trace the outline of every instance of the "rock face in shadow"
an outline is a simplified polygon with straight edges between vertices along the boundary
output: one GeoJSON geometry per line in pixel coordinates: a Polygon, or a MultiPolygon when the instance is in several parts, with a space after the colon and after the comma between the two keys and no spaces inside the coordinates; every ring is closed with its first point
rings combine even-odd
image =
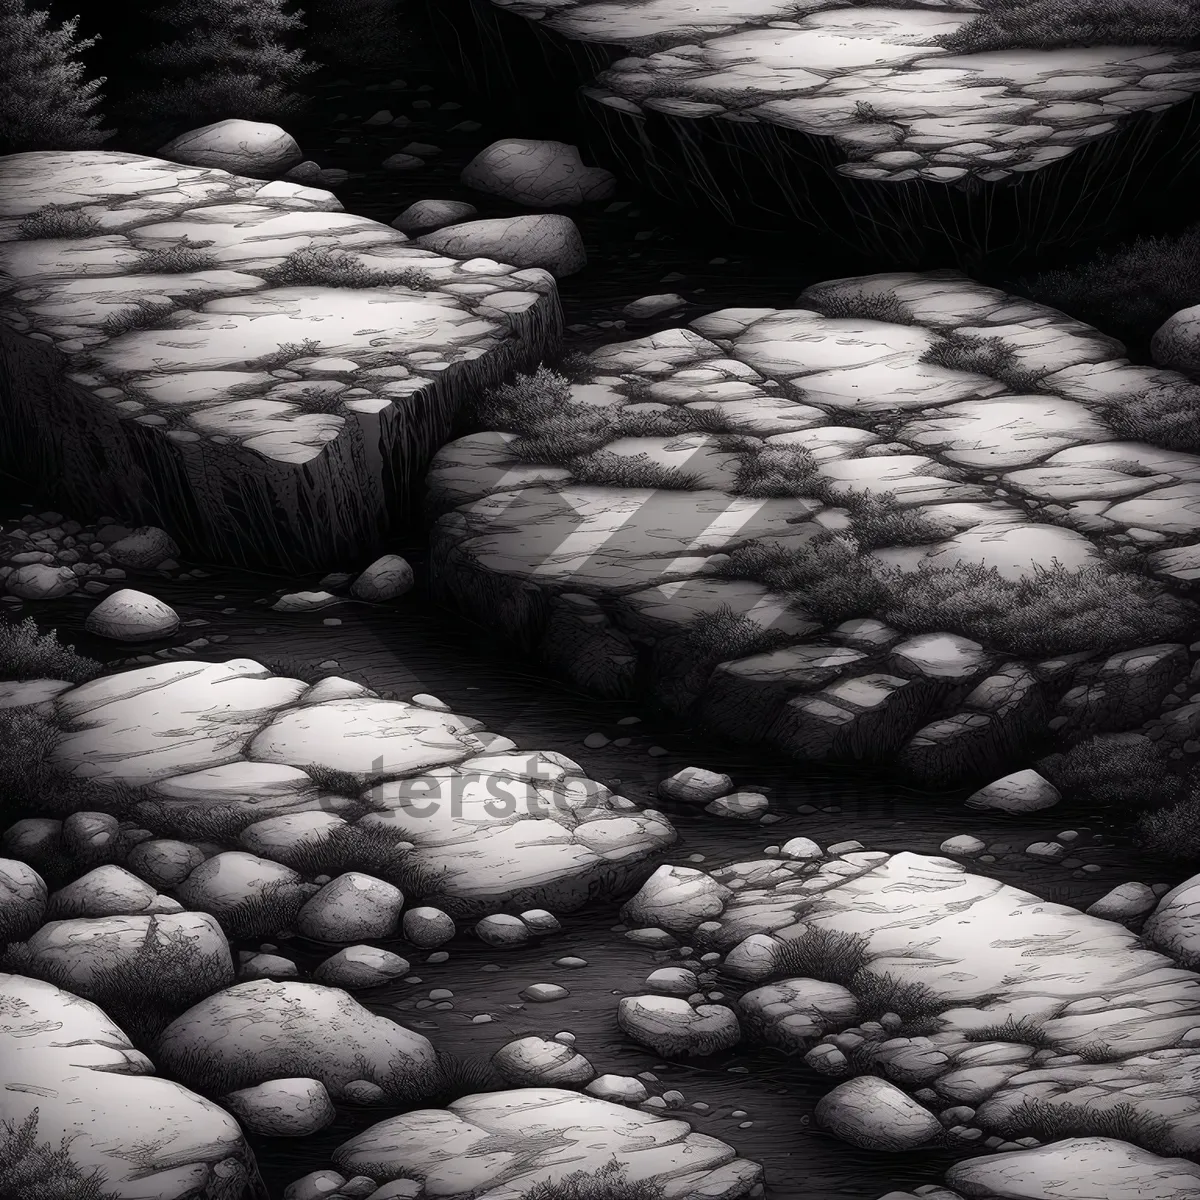
{"type": "MultiPolygon", "coordinates": [[[[172,1081],[156,1077],[153,1064],[97,1006],[39,980],[0,973],[0,1058],[4,1063],[5,1086],[0,1091],[0,1119],[19,1128],[36,1114],[36,1144],[56,1150],[63,1144],[81,1196],[85,1177],[97,1171],[105,1193],[169,1200],[250,1200],[254,1163],[236,1121],[221,1108],[172,1081]]],[[[70,1194],[72,1178],[61,1176],[62,1195],[70,1194]]]]}
{"type": "Polygon", "coordinates": [[[1107,230],[1121,206],[1175,184],[1183,196],[1190,177],[1174,146],[1194,128],[1198,54],[1181,46],[1111,45],[966,51],[942,44],[973,23],[976,5],[808,3],[750,0],[714,10],[681,0],[564,0],[551,6],[532,0],[457,0],[427,4],[449,51],[490,82],[502,104],[535,69],[561,99],[581,87],[592,142],[603,141],[624,176],[638,179],[684,207],[697,207],[741,226],[802,229],[898,265],[972,265],[984,256],[1029,252],[1107,230]]]}
{"type": "Polygon", "coordinates": [[[413,480],[446,436],[461,400],[514,368],[531,365],[557,343],[562,318],[551,276],[478,258],[464,263],[413,246],[399,230],[345,213],[331,193],[283,181],[269,182],[117,152],[31,152],[0,159],[0,436],[6,469],[42,480],[56,480],[62,506],[120,512],[140,523],[166,527],[192,557],[253,567],[316,568],[369,553],[409,502],[413,480]]]}

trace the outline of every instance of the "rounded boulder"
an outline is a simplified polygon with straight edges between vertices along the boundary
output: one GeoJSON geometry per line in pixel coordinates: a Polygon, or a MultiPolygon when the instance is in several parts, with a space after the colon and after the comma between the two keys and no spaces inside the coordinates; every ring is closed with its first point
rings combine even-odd
{"type": "Polygon", "coordinates": [[[859,1076],[836,1086],[818,1102],[814,1115],[818,1126],[853,1146],[870,1151],[900,1152],[915,1149],[926,1144],[941,1134],[942,1126],[936,1116],[894,1085],[874,1076],[859,1076]]]}
{"type": "Polygon", "coordinates": [[[368,875],[356,872],[346,872],[328,883],[302,907],[296,919],[296,931],[314,939],[333,942],[343,942],[366,938],[383,938],[391,936],[396,929],[404,901],[403,893],[393,885],[368,875]]]}
{"type": "Polygon", "coordinates": [[[158,149],[159,156],[173,162],[202,167],[218,168],[237,174],[264,177],[283,172],[302,161],[304,156],[295,140],[278,125],[239,119],[227,119],[185,132],[158,149]]]}
{"type": "Polygon", "coordinates": [[[223,1097],[222,1102],[250,1131],[264,1136],[285,1137],[301,1137],[315,1134],[332,1123],[337,1115],[334,1106],[324,1085],[318,1080],[307,1078],[282,1078],[268,1081],[255,1086],[234,1091],[223,1097]]]}
{"type": "Polygon", "coordinates": [[[355,599],[372,602],[385,602],[399,598],[413,589],[414,576],[411,566],[403,557],[396,555],[385,555],[376,560],[361,573],[351,586],[351,594],[355,599]]]}
{"type": "Polygon", "coordinates": [[[154,597],[133,589],[122,589],[108,596],[93,609],[85,621],[85,629],[94,635],[122,642],[143,642],[171,636],[179,629],[180,617],[171,607],[154,597]]]}

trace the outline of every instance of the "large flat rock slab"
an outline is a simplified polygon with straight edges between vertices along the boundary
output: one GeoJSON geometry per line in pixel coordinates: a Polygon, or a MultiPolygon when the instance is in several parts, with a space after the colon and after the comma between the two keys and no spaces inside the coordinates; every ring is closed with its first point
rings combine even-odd
{"type": "Polygon", "coordinates": [[[538,1087],[465,1096],[443,1110],[427,1109],[387,1119],[341,1145],[334,1153],[334,1161],[347,1175],[368,1174],[378,1180],[421,1179],[420,1196],[469,1197],[492,1200],[524,1194],[534,1187],[554,1186],[568,1174],[598,1171],[615,1158],[625,1179],[663,1189],[666,1195],[694,1194],[728,1200],[744,1196],[762,1182],[762,1167],[738,1157],[734,1149],[716,1138],[694,1133],[687,1121],[670,1119],[562,1089],[538,1087]]]}
{"type": "MultiPolygon", "coordinates": [[[[237,1122],[221,1108],[171,1080],[156,1077],[154,1065],[97,1006],[40,980],[0,973],[0,1046],[4,1063],[4,1086],[0,1091],[0,1119],[18,1129],[36,1113],[36,1144],[56,1150],[64,1144],[82,1196],[84,1178],[95,1173],[104,1192],[136,1200],[238,1200],[249,1195],[255,1167],[237,1122]]],[[[71,1194],[71,1179],[63,1179],[64,1194],[71,1194]]]]}
{"type": "Polygon", "coordinates": [[[11,400],[0,414],[12,467],[59,480],[64,504],[109,511],[167,528],[198,558],[311,569],[369,551],[408,503],[411,481],[446,435],[461,399],[517,366],[533,364],[556,342],[561,318],[552,277],[477,257],[465,262],[414,247],[398,230],[345,212],[330,193],[283,181],[269,182],[117,152],[33,152],[0,159],[0,336],[5,337],[11,400]]]}
{"type": "MultiPolygon", "coordinates": [[[[940,730],[939,772],[962,775],[1008,764],[1050,719],[1037,697],[1007,713],[1002,731],[992,713],[958,708],[968,693],[909,664],[893,671],[886,640],[861,647],[839,633],[844,618],[895,621],[907,635],[960,634],[1028,672],[1038,657],[1076,651],[1133,649],[1140,635],[1123,623],[1107,644],[1040,644],[1003,634],[1003,620],[956,626],[953,609],[1027,604],[999,597],[1005,588],[1056,591],[1060,575],[1132,593],[1142,584],[1121,566],[1137,546],[1153,548],[1164,579],[1194,579],[1194,545],[1200,534],[1200,455],[1127,438],[1128,396],[1200,398],[1200,388],[1178,373],[1131,365],[1120,342],[1071,317],[948,271],[888,273],[815,284],[790,309],[730,308],[703,315],[689,325],[599,347],[569,380],[545,372],[515,385],[543,415],[525,422],[497,400],[490,428],[446,445],[434,459],[427,481],[435,589],[442,600],[495,627],[581,686],[622,699],[644,689],[676,711],[691,710],[730,736],[766,741],[801,759],[889,753],[926,726],[940,730]],[[971,594],[964,604],[888,601],[889,587],[971,594]],[[839,606],[842,577],[865,568],[881,586],[839,606]],[[840,666],[813,673],[812,660],[840,666]]],[[[1186,641],[1183,623],[1173,623],[1141,641],[1186,641]]],[[[1052,596],[1040,625],[1054,625],[1052,596]]]]}
{"type": "MultiPolygon", "coordinates": [[[[312,685],[277,675],[250,658],[210,664],[192,659],[120,672],[62,691],[55,702],[60,731],[51,758],[58,769],[102,783],[138,787],[136,814],[163,837],[233,842],[245,830],[268,820],[306,813],[319,838],[353,820],[366,837],[385,835],[408,847],[430,889],[424,898],[459,916],[480,916],[512,906],[568,911],[637,882],[677,835],[668,820],[589,778],[579,764],[553,751],[519,750],[512,740],[488,732],[479,721],[422,702],[391,700],[336,676],[312,685]]],[[[237,851],[211,858],[178,883],[179,899],[217,913],[232,911],[255,892],[300,882],[291,870],[237,851]]],[[[145,923],[145,917],[107,920],[145,923]]]]}
{"type": "MultiPolygon", "coordinates": [[[[1128,1167],[1154,1165],[1144,1151],[1192,1156],[1200,1149],[1200,977],[1147,946],[1125,927],[969,871],[959,862],[913,853],[852,850],[843,853],[737,862],[705,872],[661,868],[622,911],[629,921],[649,902],[672,915],[672,932],[702,950],[726,954],[726,971],[756,983],[739,1005],[747,1030],[796,1051],[810,1050],[807,1061],[828,1076],[850,1077],[873,1072],[922,1094],[935,1111],[967,1105],[975,1110],[968,1123],[1006,1139],[1028,1135],[1056,1141],[1058,1122],[1068,1118],[1081,1135],[1107,1135],[1115,1108],[1128,1114],[1128,1139],[1139,1145],[1128,1167]],[[844,986],[856,1001],[909,1013],[887,1031],[870,1019],[857,1026],[853,1003],[832,1016],[815,981],[844,986]]],[[[997,1194],[1039,1196],[1058,1192],[1007,1192],[997,1194]]]]}

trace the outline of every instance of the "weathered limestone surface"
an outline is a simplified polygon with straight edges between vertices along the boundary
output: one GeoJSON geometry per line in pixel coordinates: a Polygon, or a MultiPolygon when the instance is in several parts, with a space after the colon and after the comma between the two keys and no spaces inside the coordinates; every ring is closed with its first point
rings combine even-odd
{"type": "Polygon", "coordinates": [[[687,1121],[670,1119],[578,1093],[550,1087],[534,1087],[466,1096],[444,1110],[426,1109],[390,1118],[347,1141],[334,1152],[334,1161],[347,1175],[364,1174],[382,1182],[401,1178],[421,1180],[420,1197],[471,1197],[475,1200],[504,1200],[581,1170],[600,1169],[615,1157],[630,1181],[647,1181],[664,1189],[666,1195],[698,1195],[720,1200],[738,1200],[762,1182],[762,1167],[737,1156],[733,1148],[715,1138],[694,1132],[687,1121]]]}
{"type": "MultiPolygon", "coordinates": [[[[99,780],[147,787],[135,815],[165,837],[236,838],[244,830],[259,829],[248,841],[286,862],[286,838],[277,821],[288,814],[309,815],[306,837],[327,839],[347,824],[336,813],[350,809],[352,798],[322,791],[308,772],[337,771],[359,781],[359,798],[371,811],[357,819],[364,830],[387,830],[408,848],[436,885],[426,899],[453,915],[482,915],[510,905],[568,911],[639,880],[650,860],[676,838],[670,822],[587,777],[577,763],[554,751],[518,750],[512,741],[483,730],[479,722],[419,702],[386,701],[365,687],[333,676],[313,685],[273,675],[251,659],[216,664],[193,660],[159,664],[104,677],[59,693],[56,712],[71,731],[60,734],[52,758],[59,769],[99,780]]],[[[243,851],[229,851],[200,863],[185,858],[183,879],[147,850],[136,855],[140,869],[174,886],[180,898],[218,914],[234,910],[253,894],[283,886],[301,894],[306,886],[292,870],[243,851]]],[[[356,941],[361,931],[337,940],[356,941]]]]}
{"type": "Polygon", "coordinates": [[[446,45],[456,49],[476,24],[471,60],[513,87],[550,52],[563,73],[579,80],[591,126],[599,126],[623,171],[684,205],[699,205],[735,223],[753,222],[843,239],[881,262],[968,264],[983,255],[1033,254],[1039,245],[1107,232],[1130,198],[1156,196],[1181,180],[1175,137],[1195,127],[1187,105],[1200,86],[1200,56],[1185,44],[1041,47],[1036,17],[1029,17],[1033,45],[968,53],[943,44],[979,17],[977,0],[875,0],[745,0],[701,5],[681,0],[462,0],[428,7],[446,23],[446,45]]]}
{"type": "Polygon", "coordinates": [[[1200,977],[1146,946],[1125,927],[975,874],[947,859],[914,854],[855,851],[808,861],[767,858],[679,876],[660,870],[643,889],[659,909],[673,905],[675,931],[700,951],[724,954],[731,966],[751,944],[757,957],[775,955],[774,981],[753,986],[738,1003],[746,1031],[795,1053],[826,1075],[844,1077],[875,1073],[921,1096],[948,1124],[963,1124],[960,1106],[968,1106],[967,1123],[1006,1140],[1029,1135],[1049,1141],[1049,1125],[1059,1113],[1072,1115],[1083,1133],[1105,1134],[1113,1106],[1126,1105],[1155,1152],[1194,1156],[1200,1148],[1200,977]],[[921,992],[922,1031],[909,1033],[899,1015],[856,1024],[856,992],[873,989],[921,992]],[[861,949],[867,965],[845,991],[821,980],[822,944],[836,970],[841,959],[833,944],[851,938],[861,949]],[[810,939],[813,979],[788,979],[780,956],[789,940],[810,939]],[[695,903],[698,894],[716,898],[719,909],[695,903]]]}
{"type": "Polygon", "coordinates": [[[434,585],[442,599],[495,626],[580,685],[612,697],[633,697],[646,683],[672,709],[696,708],[707,723],[739,739],[765,741],[801,758],[892,756],[922,782],[941,784],[1008,770],[1048,727],[1078,735],[1145,722],[1187,673],[1187,647],[1171,641],[1046,668],[935,628],[902,634],[868,618],[829,628],[757,582],[730,576],[729,554],[751,543],[793,548],[854,526],[841,501],[869,492],[931,523],[925,543],[876,546],[870,553],[879,568],[984,567],[1013,581],[1059,564],[1072,570],[1135,556],[1135,547],[1158,548],[1150,561],[1169,584],[1188,582],[1164,557],[1196,553],[1200,535],[1200,457],[1122,438],[1108,414],[1131,395],[1165,391],[1185,400],[1199,388],[1180,374],[1130,365],[1119,342],[1063,314],[943,271],[836,280],[809,288],[793,310],[727,309],[674,329],[597,349],[569,395],[580,410],[594,409],[618,431],[601,452],[547,464],[520,460],[512,432],[480,432],[451,443],[435,456],[428,479],[434,585]],[[816,478],[800,495],[747,495],[738,479],[751,454],[806,450],[816,478]],[[724,661],[691,633],[718,617],[777,647],[724,661]],[[955,345],[974,347],[976,367],[943,365],[955,345]],[[728,435],[687,428],[702,420],[718,421],[743,441],[731,447],[728,435]],[[657,422],[678,434],[624,433],[657,422]]]}
{"type": "Polygon", "coordinates": [[[442,441],[462,396],[538,359],[557,340],[561,319],[553,279],[540,269],[520,270],[485,258],[461,262],[415,247],[397,230],[344,212],[331,193],[283,181],[269,182],[118,152],[34,152],[0,158],[0,422],[8,465],[40,479],[58,479],[63,505],[118,511],[136,521],[166,526],[192,555],[254,566],[319,567],[369,550],[408,498],[413,479],[442,441]],[[360,273],[349,285],[319,271],[279,278],[272,273],[298,252],[332,259],[360,273]]]}
{"type": "Polygon", "coordinates": [[[240,1200],[249,1194],[254,1164],[236,1121],[224,1110],[173,1081],[156,1077],[154,1065],[98,1007],[50,984],[18,975],[0,974],[0,1058],[4,1063],[4,1085],[0,1090],[0,1119],[18,1128],[37,1110],[36,1140],[55,1149],[66,1143],[70,1160],[84,1176],[97,1171],[105,1192],[124,1197],[163,1200],[240,1200]]]}

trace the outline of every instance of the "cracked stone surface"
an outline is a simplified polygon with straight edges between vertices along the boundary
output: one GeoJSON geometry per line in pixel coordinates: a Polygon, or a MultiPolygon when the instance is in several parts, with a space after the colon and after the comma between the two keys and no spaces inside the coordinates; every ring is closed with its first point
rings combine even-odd
{"type": "Polygon", "coordinates": [[[344,212],[332,193],[289,182],[257,180],[120,152],[30,152],[0,159],[0,328],[13,338],[17,367],[30,376],[18,390],[61,413],[67,433],[36,432],[33,416],[17,404],[5,415],[15,449],[28,445],[67,486],[84,490],[125,462],[123,512],[138,506],[144,521],[171,526],[182,539],[219,557],[246,540],[260,542],[259,556],[311,562],[351,546],[376,539],[385,520],[390,473],[404,474],[433,452],[463,393],[537,357],[556,337],[560,317],[552,277],[477,257],[464,262],[416,247],[397,229],[344,212]],[[332,251],[371,276],[335,289],[323,281],[272,282],[271,272],[297,251],[332,251]],[[108,470],[89,466],[87,440],[98,440],[109,454],[108,470]],[[38,365],[47,351],[57,351],[54,367],[38,365]],[[181,488],[190,504],[170,499],[181,488]]]}
{"type": "MultiPolygon", "coordinates": [[[[386,700],[365,687],[331,676],[314,685],[276,676],[252,659],[165,663],[107,676],[58,694],[57,711],[72,731],[60,734],[52,755],[57,768],[104,782],[146,786],[142,815],[185,836],[235,835],[265,820],[293,814],[335,815],[352,807],[352,798],[323,791],[308,772],[335,771],[355,782],[368,813],[358,818],[364,829],[391,830],[439,880],[428,900],[456,916],[482,915],[510,902],[567,912],[599,894],[614,893],[636,877],[643,864],[673,842],[676,834],[665,816],[637,805],[586,776],[581,766],[557,752],[519,750],[513,742],[483,730],[480,722],[416,703],[386,700]]],[[[197,865],[178,886],[181,897],[202,889],[206,907],[233,904],[268,877],[299,881],[290,870],[239,851],[197,865]]],[[[312,836],[327,836],[345,823],[335,818],[321,823],[312,836]]]]}
{"type": "Polygon", "coordinates": [[[798,548],[817,535],[851,526],[839,499],[869,491],[934,523],[925,544],[881,546],[871,552],[880,565],[911,573],[923,567],[991,567],[1008,579],[1027,578],[1056,563],[1073,570],[1150,550],[1149,565],[1169,584],[1200,577],[1200,456],[1127,440],[1112,417],[1130,397],[1166,391],[1185,400],[1200,389],[1182,374],[1129,364],[1121,343],[1064,314],[947,272],[886,274],[830,281],[807,289],[794,309],[725,309],[678,328],[597,349],[571,388],[571,400],[622,422],[715,419],[744,441],[740,448],[724,433],[617,435],[600,452],[558,466],[522,462],[512,433],[485,430],[440,450],[428,475],[434,586],[445,599],[502,630],[582,685],[615,697],[636,695],[638,658],[649,659],[659,696],[678,709],[701,697],[708,723],[739,738],[764,739],[798,756],[818,758],[897,751],[920,727],[923,743],[904,760],[931,782],[954,777],[954,763],[999,766],[1047,720],[1033,664],[1005,663],[936,629],[924,631],[937,653],[895,652],[896,631],[860,645],[853,630],[828,629],[761,585],[728,576],[729,553],[751,542],[798,548]],[[698,665],[692,675],[654,647],[723,609],[789,645],[729,662],[698,665]],[[738,472],[748,452],[797,447],[808,451],[825,496],[758,497],[737,491],[738,472]],[[956,341],[985,347],[1004,368],[947,366],[939,356],[956,341]],[[672,486],[635,485],[646,468],[678,474],[672,486]],[[821,690],[814,706],[793,696],[821,690]]]}
{"type": "Polygon", "coordinates": [[[903,7],[876,5],[852,6],[833,0],[740,0],[700,7],[684,0],[492,0],[498,5],[573,40],[626,47],[631,53],[612,64],[585,93],[600,104],[635,115],[653,111],[684,120],[715,117],[738,123],[759,123],[832,139],[847,159],[836,167],[841,174],[861,180],[956,182],[971,177],[994,182],[1054,163],[1141,113],[1157,113],[1187,101],[1200,87],[1200,53],[1175,47],[1113,46],[1002,50],[963,55],[944,48],[936,39],[955,33],[976,17],[976,5],[925,0],[903,7]]]}
{"type": "Polygon", "coordinates": [[[1108,1109],[1121,1102],[1162,1133],[1154,1151],[1194,1156],[1200,1144],[1200,977],[1150,948],[1123,926],[1040,898],[941,857],[857,850],[809,861],[770,858],[740,862],[678,878],[660,870],[649,883],[658,904],[692,912],[687,928],[674,927],[699,950],[746,962],[750,945],[776,982],[753,986],[738,1003],[746,1031],[799,1053],[824,1074],[852,1078],[872,1070],[911,1091],[920,1086],[924,1103],[936,1111],[966,1105],[975,1110],[969,1123],[1006,1139],[1025,1134],[1046,1138],[1054,1110],[1075,1113],[1083,1132],[1104,1133],[1108,1109]],[[899,1017],[858,1024],[854,990],[865,986],[858,976],[848,991],[821,980],[821,950],[812,955],[814,979],[788,978],[781,955],[789,940],[853,938],[861,945],[870,975],[890,988],[918,988],[930,1015],[920,1032],[907,1033],[899,1017]],[[720,899],[720,912],[693,905],[698,875],[720,899]]]}

